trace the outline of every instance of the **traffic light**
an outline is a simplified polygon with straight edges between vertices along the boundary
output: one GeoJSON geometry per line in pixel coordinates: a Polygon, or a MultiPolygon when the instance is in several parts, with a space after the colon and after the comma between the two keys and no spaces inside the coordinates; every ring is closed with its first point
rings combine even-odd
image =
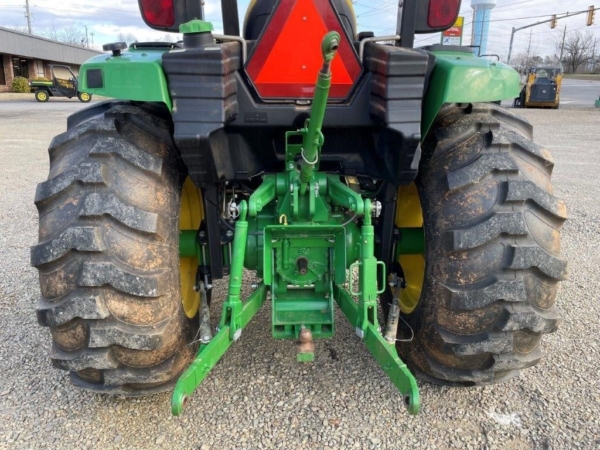
{"type": "Polygon", "coordinates": [[[552,15],[552,18],[550,24],[551,29],[554,29],[556,27],[557,23],[557,19],[556,15],[552,15]]]}
{"type": "Polygon", "coordinates": [[[591,5],[588,10],[587,22],[587,26],[590,26],[594,24],[594,22],[595,10],[594,5],[591,5]]]}

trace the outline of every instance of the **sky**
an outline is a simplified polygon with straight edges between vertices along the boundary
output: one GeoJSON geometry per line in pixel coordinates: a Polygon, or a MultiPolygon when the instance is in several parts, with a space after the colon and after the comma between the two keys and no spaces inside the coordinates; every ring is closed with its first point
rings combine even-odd
{"type": "MultiPolygon", "coordinates": [[[[95,0],[29,0],[34,34],[41,34],[51,28],[75,26],[88,29],[90,43],[97,49],[101,49],[101,44],[116,41],[119,33],[133,33],[140,41],[160,39],[164,34],[150,29],[142,22],[136,0],[114,0],[108,3],[95,0]]],[[[499,54],[503,59],[507,56],[512,27],[519,27],[547,19],[553,14],[586,10],[594,0],[497,0],[497,6],[492,10],[487,53],[499,54]]],[[[590,30],[600,39],[600,11],[596,11],[596,25],[586,27],[586,14],[559,20],[556,29],[551,29],[548,23],[517,32],[515,36],[513,56],[526,52],[530,45],[530,53],[543,56],[553,54],[556,40],[561,40],[565,25],[567,33],[590,30]]],[[[394,34],[398,0],[353,0],[357,17],[359,31],[373,31],[377,35],[394,34]]],[[[25,0],[0,0],[0,26],[26,28],[25,9],[25,0]]],[[[222,26],[219,2],[215,0],[205,0],[205,18],[213,23],[218,31],[222,26]]],[[[470,44],[472,13],[469,0],[462,0],[461,15],[465,17],[463,45],[470,44]]],[[[415,41],[417,46],[440,42],[440,34],[418,35],[415,41]]],[[[249,0],[238,0],[241,18],[247,6],[249,0]]]]}

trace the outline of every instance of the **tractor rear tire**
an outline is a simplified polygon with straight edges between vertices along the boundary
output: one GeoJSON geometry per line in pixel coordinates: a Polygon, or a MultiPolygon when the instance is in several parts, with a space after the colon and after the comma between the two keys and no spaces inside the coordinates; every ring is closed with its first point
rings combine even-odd
{"type": "MultiPolygon", "coordinates": [[[[567,276],[566,262],[560,258],[560,228],[567,216],[564,203],[554,196],[550,179],[554,161],[548,151],[532,142],[532,127],[524,120],[495,105],[489,104],[446,105],[438,116],[423,146],[423,158],[416,184],[423,212],[425,239],[425,278],[418,304],[412,313],[403,317],[415,333],[411,342],[398,342],[399,352],[418,378],[444,385],[467,386],[490,384],[517,376],[520,370],[536,364],[541,359],[540,340],[543,334],[555,331],[559,321],[555,305],[558,282],[567,276]]],[[[400,338],[410,338],[410,331],[402,330],[400,338]]]]}
{"type": "Polygon", "coordinates": [[[180,295],[178,221],[181,191],[186,173],[170,136],[170,115],[162,105],[147,104],[136,106],[126,102],[105,102],[73,114],[68,121],[68,131],[54,138],[49,149],[50,169],[48,180],[38,185],[35,202],[39,212],[39,244],[31,249],[31,262],[38,269],[42,296],[37,307],[38,323],[49,328],[52,337],[51,360],[56,367],[70,371],[71,383],[87,389],[130,396],[150,394],[169,389],[194,356],[194,347],[187,344],[192,341],[197,326],[184,313],[180,295]]]}

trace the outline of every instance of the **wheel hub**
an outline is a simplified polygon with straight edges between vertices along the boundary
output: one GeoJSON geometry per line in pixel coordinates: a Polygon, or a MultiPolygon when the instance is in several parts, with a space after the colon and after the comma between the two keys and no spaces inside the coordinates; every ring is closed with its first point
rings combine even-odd
{"type": "MultiPolygon", "coordinates": [[[[180,257],[180,261],[179,265],[180,273],[181,295],[183,307],[186,315],[189,319],[195,317],[198,312],[200,303],[200,294],[196,287],[196,276],[198,265],[198,260],[196,256],[186,257],[180,257]]],[[[181,203],[179,221],[179,230],[198,230],[204,217],[204,212],[201,192],[193,183],[189,176],[185,181],[181,195],[181,203]]]]}
{"type": "MultiPolygon", "coordinates": [[[[404,281],[403,288],[400,295],[400,303],[401,311],[405,314],[409,314],[413,312],[417,306],[421,295],[425,273],[425,262],[424,253],[406,253],[399,251],[398,262],[402,268],[404,281]]],[[[423,213],[417,188],[414,182],[407,186],[401,186],[398,190],[396,216],[396,226],[402,230],[414,230],[419,229],[423,230],[423,213]]]]}

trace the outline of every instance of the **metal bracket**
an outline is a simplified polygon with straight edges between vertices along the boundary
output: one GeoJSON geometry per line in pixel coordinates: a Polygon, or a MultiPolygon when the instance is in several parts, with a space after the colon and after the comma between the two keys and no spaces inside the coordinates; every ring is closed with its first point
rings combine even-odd
{"type": "Polygon", "coordinates": [[[374,37],[369,38],[365,38],[360,41],[359,50],[359,58],[362,63],[363,59],[365,46],[368,43],[387,41],[400,41],[401,37],[400,35],[390,35],[386,36],[374,37]]]}

